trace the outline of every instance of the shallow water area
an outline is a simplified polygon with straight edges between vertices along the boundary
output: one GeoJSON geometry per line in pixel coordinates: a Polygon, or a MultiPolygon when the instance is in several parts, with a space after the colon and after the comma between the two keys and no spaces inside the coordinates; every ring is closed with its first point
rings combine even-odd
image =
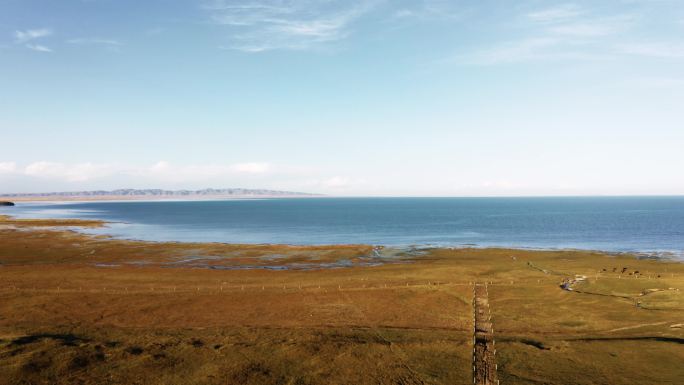
{"type": "Polygon", "coordinates": [[[0,213],[25,218],[67,218],[100,219],[110,222],[106,227],[81,230],[89,233],[127,239],[159,241],[311,245],[336,244],[367,244],[397,247],[504,247],[530,249],[576,249],[639,253],[644,257],[672,257],[681,259],[684,254],[684,197],[560,197],[556,198],[326,198],[211,201],[155,201],[36,203],[19,203],[16,207],[0,209],[0,213]]]}

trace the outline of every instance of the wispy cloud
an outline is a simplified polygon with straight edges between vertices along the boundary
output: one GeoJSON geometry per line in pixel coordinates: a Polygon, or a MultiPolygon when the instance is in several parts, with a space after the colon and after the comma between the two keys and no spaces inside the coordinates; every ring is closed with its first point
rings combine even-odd
{"type": "Polygon", "coordinates": [[[504,43],[497,46],[457,56],[452,60],[463,64],[488,65],[522,62],[540,58],[548,53],[542,53],[560,44],[559,40],[552,38],[531,38],[513,42],[504,43]]]}
{"type": "Polygon", "coordinates": [[[392,19],[406,19],[424,21],[432,21],[438,19],[461,19],[471,8],[463,3],[446,0],[419,0],[410,2],[404,7],[395,10],[392,14],[392,19]]]}
{"type": "Polygon", "coordinates": [[[575,23],[556,26],[549,29],[549,32],[562,35],[577,37],[597,37],[610,35],[620,30],[622,26],[607,22],[584,22],[580,23],[575,23]]]}
{"type": "Polygon", "coordinates": [[[616,33],[625,29],[631,25],[635,18],[629,14],[602,16],[593,14],[590,9],[586,9],[574,4],[565,4],[556,7],[535,11],[526,15],[527,19],[534,25],[541,27],[540,32],[581,38],[604,36],[616,33]]]}
{"type": "Polygon", "coordinates": [[[71,44],[80,45],[95,45],[116,46],[121,46],[124,44],[119,41],[114,39],[92,38],[77,38],[68,40],[67,39],[67,43],[71,44]]]}
{"type": "Polygon", "coordinates": [[[52,35],[52,30],[45,28],[41,29],[29,29],[24,31],[18,30],[14,32],[14,42],[17,44],[23,44],[27,48],[34,51],[48,53],[54,51],[45,45],[33,43],[31,42],[37,39],[41,39],[52,35]]]}
{"type": "Polygon", "coordinates": [[[617,48],[618,52],[623,54],[644,56],[664,58],[684,58],[684,43],[674,42],[646,42],[642,43],[621,44],[617,48]]]}
{"type": "Polygon", "coordinates": [[[641,78],[636,78],[628,83],[639,87],[649,88],[664,89],[684,89],[684,78],[662,77],[643,77],[641,78]]]}
{"type": "Polygon", "coordinates": [[[405,18],[412,17],[416,15],[416,12],[410,9],[403,8],[405,9],[400,9],[394,12],[393,17],[396,18],[405,18]]]}
{"type": "Polygon", "coordinates": [[[146,34],[150,36],[157,35],[159,35],[165,32],[165,28],[159,27],[153,27],[146,30],[145,33],[146,34]]]}
{"type": "Polygon", "coordinates": [[[637,18],[629,14],[616,15],[603,17],[588,17],[576,19],[572,19],[548,27],[547,32],[555,34],[578,38],[586,38],[599,37],[617,34],[630,28],[635,22],[637,18]]]}
{"type": "Polygon", "coordinates": [[[535,61],[543,62],[581,60],[599,60],[605,58],[604,54],[596,52],[592,50],[586,50],[581,44],[577,45],[560,38],[554,37],[544,37],[540,38],[530,38],[508,42],[489,48],[460,55],[457,55],[447,60],[449,62],[467,65],[489,65],[511,64],[535,61]]]}
{"type": "Polygon", "coordinates": [[[535,11],[527,14],[527,18],[533,21],[543,23],[553,23],[574,18],[583,14],[584,12],[582,8],[575,4],[565,4],[557,6],[535,11]]]}
{"type": "Polygon", "coordinates": [[[208,12],[212,22],[229,27],[229,44],[224,47],[249,52],[258,52],[281,49],[299,50],[311,48],[322,44],[342,40],[351,34],[351,25],[360,17],[372,9],[376,1],[366,0],[335,0],[321,1],[299,0],[256,0],[238,3],[224,0],[217,0],[205,4],[203,8],[208,12]]]}
{"type": "Polygon", "coordinates": [[[26,47],[32,50],[40,52],[44,52],[49,53],[54,51],[50,48],[43,45],[35,44],[26,44],[26,47]]]}
{"type": "Polygon", "coordinates": [[[30,29],[22,31],[19,30],[15,31],[14,35],[16,43],[21,44],[25,43],[32,40],[41,38],[46,37],[52,35],[52,30],[44,28],[42,29],[30,29]]]}
{"type": "Polygon", "coordinates": [[[556,7],[539,10],[522,15],[525,22],[521,25],[517,24],[520,31],[524,31],[526,35],[517,40],[495,43],[493,46],[457,56],[455,61],[466,64],[492,65],[536,61],[571,60],[587,60],[602,59],[615,54],[614,38],[634,25],[637,19],[629,14],[602,15],[574,4],[565,4],[556,7]]]}

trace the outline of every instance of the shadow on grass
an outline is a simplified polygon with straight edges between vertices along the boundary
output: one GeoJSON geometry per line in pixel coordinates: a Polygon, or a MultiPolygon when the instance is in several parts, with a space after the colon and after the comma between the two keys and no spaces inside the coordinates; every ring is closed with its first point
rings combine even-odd
{"type": "Polygon", "coordinates": [[[81,343],[90,341],[72,334],[61,334],[41,333],[39,334],[34,334],[20,337],[15,339],[11,341],[10,345],[17,346],[21,346],[33,343],[43,339],[49,339],[59,341],[65,346],[76,346],[81,343]]]}
{"type": "Polygon", "coordinates": [[[640,336],[636,337],[592,337],[573,339],[570,341],[585,341],[589,342],[596,341],[641,341],[645,340],[649,341],[666,342],[680,344],[684,344],[684,338],[673,337],[655,336],[640,336]]]}

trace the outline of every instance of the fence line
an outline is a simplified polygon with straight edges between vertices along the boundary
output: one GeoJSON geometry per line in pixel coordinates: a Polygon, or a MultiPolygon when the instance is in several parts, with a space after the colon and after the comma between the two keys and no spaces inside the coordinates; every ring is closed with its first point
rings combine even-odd
{"type": "MultiPolygon", "coordinates": [[[[334,283],[325,285],[313,284],[289,283],[285,284],[281,283],[268,285],[258,284],[251,284],[187,285],[138,285],[124,286],[120,285],[94,286],[62,284],[50,287],[35,285],[29,286],[12,284],[0,286],[0,292],[43,293],[96,293],[119,294],[136,294],[200,293],[211,294],[249,292],[262,292],[267,291],[292,292],[314,291],[318,292],[331,291],[354,291],[412,289],[442,289],[461,286],[471,286],[472,282],[454,282],[428,281],[423,283],[413,282],[349,285],[351,284],[334,283]]],[[[512,281],[492,282],[486,283],[490,285],[509,286],[516,284],[512,281]]],[[[548,282],[542,282],[538,284],[548,284],[548,282]]]]}

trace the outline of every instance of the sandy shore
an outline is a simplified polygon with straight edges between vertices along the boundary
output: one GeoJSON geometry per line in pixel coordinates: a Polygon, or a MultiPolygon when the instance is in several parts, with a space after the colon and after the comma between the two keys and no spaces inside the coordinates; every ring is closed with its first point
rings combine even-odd
{"type": "Polygon", "coordinates": [[[472,384],[473,316],[473,283],[487,283],[498,378],[505,384],[634,384],[676,384],[684,375],[684,295],[684,264],[576,251],[536,251],[493,249],[435,249],[420,251],[378,252],[368,245],[324,246],[242,245],[121,241],[65,230],[64,226],[101,226],[101,221],[23,220],[0,217],[0,383],[113,384],[472,384]],[[573,282],[574,292],[560,289],[563,281],[586,275],[587,279],[573,282]]]}

